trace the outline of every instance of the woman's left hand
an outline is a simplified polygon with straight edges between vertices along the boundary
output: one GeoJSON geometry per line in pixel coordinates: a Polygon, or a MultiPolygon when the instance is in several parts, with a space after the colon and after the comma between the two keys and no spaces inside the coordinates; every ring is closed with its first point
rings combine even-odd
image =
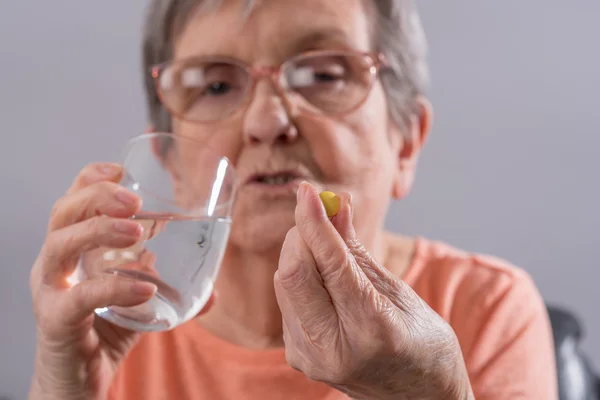
{"type": "Polygon", "coordinates": [[[317,192],[310,184],[303,183],[298,192],[298,201],[295,217],[297,225],[288,232],[282,250],[278,270],[275,276],[275,288],[283,319],[284,338],[288,363],[314,380],[322,381],[356,399],[472,399],[468,377],[458,342],[452,328],[414,293],[410,287],[374,260],[357,240],[352,223],[352,208],[349,194],[340,194],[341,206],[337,215],[329,221],[317,192]]]}

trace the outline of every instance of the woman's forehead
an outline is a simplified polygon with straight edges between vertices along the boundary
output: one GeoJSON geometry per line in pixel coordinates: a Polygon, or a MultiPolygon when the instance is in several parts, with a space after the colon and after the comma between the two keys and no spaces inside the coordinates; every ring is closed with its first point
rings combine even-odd
{"type": "Polygon", "coordinates": [[[343,47],[366,51],[370,50],[370,40],[368,19],[363,0],[262,0],[252,4],[252,8],[248,10],[247,0],[228,0],[209,11],[202,7],[187,23],[175,43],[175,58],[183,58],[201,55],[217,55],[238,57],[251,61],[266,55],[274,57],[287,57],[301,51],[324,47],[343,47]]]}

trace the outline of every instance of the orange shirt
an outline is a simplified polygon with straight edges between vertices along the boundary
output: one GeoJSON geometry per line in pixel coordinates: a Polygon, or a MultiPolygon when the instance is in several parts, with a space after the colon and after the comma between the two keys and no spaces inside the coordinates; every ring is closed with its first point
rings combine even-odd
{"type": "MultiPolygon", "coordinates": [[[[557,400],[556,371],[551,330],[543,301],[528,275],[523,271],[495,258],[463,252],[441,243],[418,239],[413,261],[404,278],[417,294],[452,326],[459,340],[476,400],[524,399],[557,400]]],[[[210,400],[232,399],[289,400],[335,400],[348,398],[324,384],[310,380],[287,365],[283,349],[253,350],[233,345],[207,332],[194,320],[171,331],[146,334],[128,356],[118,372],[110,392],[110,399],[129,400],[189,399],[210,400]]]]}

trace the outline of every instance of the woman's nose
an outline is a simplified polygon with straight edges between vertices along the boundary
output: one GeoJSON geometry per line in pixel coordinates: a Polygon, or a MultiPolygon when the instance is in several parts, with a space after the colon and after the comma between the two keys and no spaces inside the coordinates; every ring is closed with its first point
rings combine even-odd
{"type": "Polygon", "coordinates": [[[249,144],[255,145],[260,144],[289,144],[296,140],[298,136],[298,132],[291,119],[287,108],[282,97],[275,91],[273,87],[266,82],[262,82],[262,84],[257,85],[253,98],[246,112],[243,129],[244,131],[244,140],[249,144]]]}

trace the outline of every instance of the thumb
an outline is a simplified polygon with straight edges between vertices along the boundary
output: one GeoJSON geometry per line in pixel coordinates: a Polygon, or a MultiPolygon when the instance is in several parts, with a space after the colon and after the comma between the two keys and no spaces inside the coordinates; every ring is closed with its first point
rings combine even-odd
{"type": "MultiPolygon", "coordinates": [[[[327,216],[320,198],[315,188],[307,183],[302,183],[298,192],[298,201],[296,211],[296,227],[301,238],[309,250],[316,265],[317,269],[323,280],[323,284],[336,307],[341,305],[351,312],[356,312],[357,308],[364,304],[364,296],[368,296],[372,286],[349,250],[341,235],[327,216]]],[[[350,218],[346,213],[349,211],[342,211],[339,220],[340,227],[351,227],[350,218]]],[[[351,231],[344,233],[350,235],[351,231]]]]}
{"type": "Polygon", "coordinates": [[[303,182],[300,186],[298,193],[297,204],[295,214],[296,226],[302,239],[309,249],[318,267],[319,272],[323,275],[331,267],[342,265],[347,258],[347,247],[342,238],[327,216],[325,209],[316,189],[307,182],[303,182]]]}
{"type": "Polygon", "coordinates": [[[115,276],[108,276],[84,281],[76,285],[70,289],[68,295],[64,297],[66,304],[64,310],[65,325],[75,325],[91,315],[95,309],[111,306],[130,307],[141,304],[149,300],[153,296],[157,289],[155,285],[151,283],[115,276]]]}

